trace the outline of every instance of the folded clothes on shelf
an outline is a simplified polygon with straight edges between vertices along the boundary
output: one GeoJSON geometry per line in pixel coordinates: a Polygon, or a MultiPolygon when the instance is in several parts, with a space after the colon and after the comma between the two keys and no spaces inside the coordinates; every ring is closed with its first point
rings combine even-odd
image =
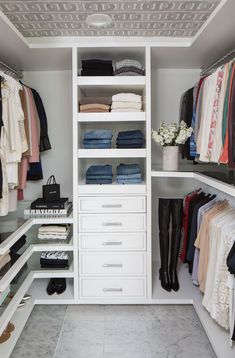
{"type": "Polygon", "coordinates": [[[128,131],[123,131],[118,133],[117,141],[116,142],[117,148],[142,148],[143,146],[144,139],[143,132],[139,130],[130,130],[128,131]]]}
{"type": "Polygon", "coordinates": [[[95,130],[93,131],[89,131],[85,132],[83,140],[83,144],[84,148],[88,149],[99,148],[97,149],[107,148],[111,148],[112,132],[111,130],[95,130]]]}
{"type": "Polygon", "coordinates": [[[112,95],[112,99],[111,112],[126,112],[130,111],[134,112],[143,110],[142,109],[142,96],[131,93],[120,93],[113,96],[112,95]]]}
{"type": "Polygon", "coordinates": [[[122,184],[134,184],[141,183],[142,181],[142,174],[140,166],[137,164],[120,164],[117,168],[117,183],[122,184]]]}
{"type": "Polygon", "coordinates": [[[79,99],[79,104],[81,105],[92,104],[99,103],[97,104],[111,105],[112,101],[111,97],[83,97],[79,99]]]}
{"type": "Polygon", "coordinates": [[[112,62],[111,60],[93,59],[89,59],[85,60],[82,60],[82,65],[81,76],[112,76],[113,74],[113,69],[112,62]]]}
{"type": "Polygon", "coordinates": [[[86,172],[86,184],[111,184],[113,175],[112,172],[112,166],[110,165],[93,165],[89,167],[86,172]]]}
{"type": "Polygon", "coordinates": [[[6,252],[4,255],[0,255],[0,270],[4,268],[4,266],[6,266],[11,260],[10,251],[6,252]]]}
{"type": "Polygon", "coordinates": [[[41,267],[46,268],[63,268],[68,266],[68,255],[66,252],[62,251],[47,251],[41,253],[40,261],[41,267]]]}
{"type": "Polygon", "coordinates": [[[114,75],[117,76],[143,76],[145,73],[144,69],[139,61],[130,59],[124,59],[124,60],[116,62],[114,68],[114,75]]]}
{"type": "Polygon", "coordinates": [[[64,240],[68,239],[69,236],[71,231],[71,226],[67,224],[63,224],[65,225],[44,225],[39,228],[38,237],[38,239],[45,240],[64,240]]]}
{"type": "Polygon", "coordinates": [[[79,110],[80,108],[80,112],[85,113],[94,112],[109,112],[110,108],[110,105],[103,104],[97,103],[91,103],[93,104],[88,104],[80,105],[79,110]]]}

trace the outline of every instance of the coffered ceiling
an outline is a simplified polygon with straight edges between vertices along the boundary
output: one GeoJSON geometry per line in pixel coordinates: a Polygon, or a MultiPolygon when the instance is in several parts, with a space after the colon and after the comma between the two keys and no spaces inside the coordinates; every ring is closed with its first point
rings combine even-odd
{"type": "Polygon", "coordinates": [[[205,22],[215,9],[221,0],[196,0],[192,1],[188,0],[163,1],[141,0],[91,0],[77,1],[69,0],[65,1],[53,0],[46,1],[46,0],[33,1],[25,0],[11,1],[13,0],[4,1],[0,0],[0,9],[21,33],[25,37],[47,37],[70,36],[113,36],[170,37],[180,37],[185,38],[194,37],[205,22]],[[107,14],[112,18],[112,22],[107,28],[97,29],[89,27],[85,21],[88,14],[102,13],[107,14]]]}

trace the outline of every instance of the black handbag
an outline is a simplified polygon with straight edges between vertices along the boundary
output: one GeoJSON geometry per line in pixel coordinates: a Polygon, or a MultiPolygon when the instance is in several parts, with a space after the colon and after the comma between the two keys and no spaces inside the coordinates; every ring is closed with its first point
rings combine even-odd
{"type": "Polygon", "coordinates": [[[43,185],[43,193],[42,191],[43,200],[46,202],[54,202],[60,199],[60,184],[56,183],[56,180],[53,174],[48,179],[46,185],[43,185]]]}

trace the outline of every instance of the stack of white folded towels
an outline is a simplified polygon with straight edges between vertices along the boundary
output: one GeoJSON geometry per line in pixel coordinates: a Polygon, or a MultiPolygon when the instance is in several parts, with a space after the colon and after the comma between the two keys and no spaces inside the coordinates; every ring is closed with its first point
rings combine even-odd
{"type": "Polygon", "coordinates": [[[141,112],[142,110],[142,97],[141,95],[137,95],[133,93],[119,93],[117,94],[112,96],[112,101],[111,112],[141,112]]]}
{"type": "Polygon", "coordinates": [[[39,228],[38,237],[38,239],[53,240],[65,240],[68,238],[70,230],[70,226],[68,225],[44,225],[39,228]]]}

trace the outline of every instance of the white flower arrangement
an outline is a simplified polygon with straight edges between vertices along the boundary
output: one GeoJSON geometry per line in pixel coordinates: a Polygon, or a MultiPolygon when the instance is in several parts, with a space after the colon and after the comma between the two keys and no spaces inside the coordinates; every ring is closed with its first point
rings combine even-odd
{"type": "Polygon", "coordinates": [[[187,139],[191,137],[193,130],[191,127],[187,127],[187,124],[183,121],[182,120],[178,126],[176,123],[170,124],[168,127],[163,121],[160,125],[160,127],[158,131],[152,130],[152,136],[155,142],[161,145],[162,146],[178,146],[184,144],[187,140],[187,139]]]}

